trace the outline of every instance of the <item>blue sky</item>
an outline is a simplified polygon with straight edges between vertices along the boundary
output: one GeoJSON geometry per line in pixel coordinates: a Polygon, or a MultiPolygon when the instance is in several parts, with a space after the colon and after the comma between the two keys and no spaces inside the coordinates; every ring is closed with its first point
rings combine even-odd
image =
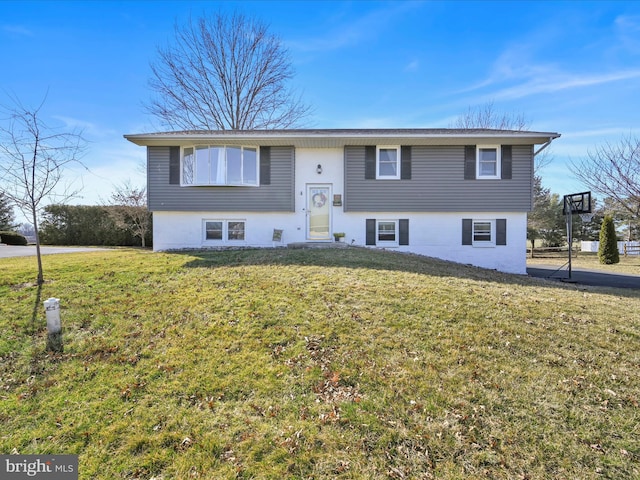
{"type": "Polygon", "coordinates": [[[3,69],[0,85],[0,103],[7,104],[7,93],[19,98],[26,105],[38,105],[47,94],[42,114],[50,124],[83,128],[90,147],[84,160],[87,170],[68,172],[67,179],[85,187],[76,203],[93,204],[108,198],[115,186],[127,180],[142,186],[145,151],[123,139],[122,134],[162,130],[141,104],[149,98],[149,65],[156,57],[156,47],[172,41],[174,23],[208,12],[238,10],[267,22],[289,50],[296,75],[292,85],[314,109],[311,126],[319,128],[359,128],[448,127],[469,108],[492,102],[495,111],[525,115],[531,130],[559,132],[563,135],[550,146],[553,162],[541,171],[544,186],[561,195],[584,189],[565,167],[568,160],[581,158],[600,144],[617,141],[624,135],[640,135],[640,2],[617,1],[524,1],[296,2],[292,1],[200,2],[189,1],[103,2],[94,1],[58,2],[0,1],[0,58],[3,69]]]}

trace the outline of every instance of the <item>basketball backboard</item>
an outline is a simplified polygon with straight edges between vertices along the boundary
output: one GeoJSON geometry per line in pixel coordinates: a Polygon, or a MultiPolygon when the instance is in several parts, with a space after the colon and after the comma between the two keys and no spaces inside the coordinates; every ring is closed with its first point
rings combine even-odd
{"type": "Polygon", "coordinates": [[[570,194],[564,196],[563,213],[565,216],[568,213],[574,214],[591,213],[592,211],[591,196],[591,192],[582,192],[580,193],[570,194]]]}

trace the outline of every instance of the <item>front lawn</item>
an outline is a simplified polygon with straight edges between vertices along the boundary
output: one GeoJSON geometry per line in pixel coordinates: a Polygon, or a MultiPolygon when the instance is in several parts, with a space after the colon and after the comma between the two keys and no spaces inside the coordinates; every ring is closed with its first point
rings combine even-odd
{"type": "Polygon", "coordinates": [[[334,479],[436,478],[441,479],[615,479],[640,477],[640,292],[585,288],[462,266],[412,255],[352,248],[323,250],[252,250],[166,254],[129,250],[45,256],[45,284],[40,293],[35,285],[35,258],[0,259],[0,453],[79,453],[81,479],[334,479]],[[61,299],[65,354],[45,354],[46,332],[42,301],[52,296],[61,299]]]}

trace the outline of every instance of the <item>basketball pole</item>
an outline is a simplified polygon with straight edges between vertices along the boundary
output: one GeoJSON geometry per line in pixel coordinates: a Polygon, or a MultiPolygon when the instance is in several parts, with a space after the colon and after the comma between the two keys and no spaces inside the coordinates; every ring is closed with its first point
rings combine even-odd
{"type": "Polygon", "coordinates": [[[568,279],[571,280],[572,278],[572,244],[573,240],[572,229],[572,207],[571,202],[567,195],[564,198],[565,206],[567,231],[568,245],[568,256],[569,254],[568,263],[568,279]]]}

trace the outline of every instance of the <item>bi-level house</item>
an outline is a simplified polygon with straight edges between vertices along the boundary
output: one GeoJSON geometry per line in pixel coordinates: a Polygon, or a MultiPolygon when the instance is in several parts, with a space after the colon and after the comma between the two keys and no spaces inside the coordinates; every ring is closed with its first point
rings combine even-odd
{"type": "Polygon", "coordinates": [[[301,242],[332,242],[336,232],[344,233],[346,244],[416,253],[507,272],[525,274],[527,214],[532,208],[534,155],[558,137],[558,133],[480,129],[296,129],[256,131],[193,131],[124,135],[127,140],[147,148],[148,205],[153,214],[154,250],[239,246],[266,247],[301,242]]]}

